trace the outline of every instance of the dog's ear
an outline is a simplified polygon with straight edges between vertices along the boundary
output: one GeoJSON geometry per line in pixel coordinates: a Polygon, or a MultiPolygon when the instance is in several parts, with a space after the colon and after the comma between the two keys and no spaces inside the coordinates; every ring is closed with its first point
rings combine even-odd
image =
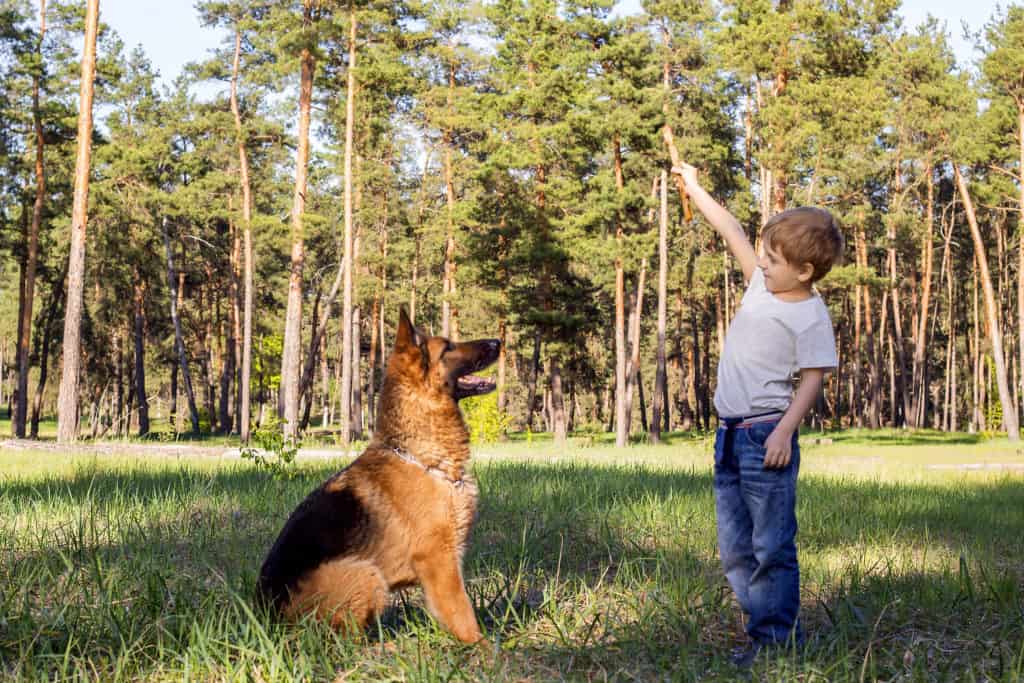
{"type": "Polygon", "coordinates": [[[404,309],[400,310],[400,318],[396,337],[395,346],[395,351],[401,351],[413,349],[422,350],[422,346],[426,338],[424,334],[413,325],[404,309]]]}

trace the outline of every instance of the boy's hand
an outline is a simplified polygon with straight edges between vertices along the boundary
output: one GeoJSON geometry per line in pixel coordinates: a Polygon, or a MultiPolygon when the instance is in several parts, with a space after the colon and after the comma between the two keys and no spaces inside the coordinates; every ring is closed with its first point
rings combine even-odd
{"type": "Polygon", "coordinates": [[[697,177],[697,169],[691,165],[683,162],[678,166],[674,166],[671,168],[671,172],[681,176],[687,187],[699,187],[699,183],[697,177]]]}
{"type": "Polygon", "coordinates": [[[764,469],[781,469],[786,467],[790,462],[792,455],[792,448],[791,444],[792,432],[778,426],[773,431],[765,442],[765,447],[766,451],[764,461],[764,469]]]}

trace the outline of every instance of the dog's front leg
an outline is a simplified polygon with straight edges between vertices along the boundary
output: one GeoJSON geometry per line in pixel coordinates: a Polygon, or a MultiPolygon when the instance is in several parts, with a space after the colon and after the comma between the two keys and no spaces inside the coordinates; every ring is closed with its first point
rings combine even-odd
{"type": "Polygon", "coordinates": [[[482,637],[472,605],[466,592],[459,563],[453,554],[430,557],[424,557],[414,562],[414,567],[425,594],[429,610],[447,629],[463,642],[474,643],[480,641],[482,637]]]}

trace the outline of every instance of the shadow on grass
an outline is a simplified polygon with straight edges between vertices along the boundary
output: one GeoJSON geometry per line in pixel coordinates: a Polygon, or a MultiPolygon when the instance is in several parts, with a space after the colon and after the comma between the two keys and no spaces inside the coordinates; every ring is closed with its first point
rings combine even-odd
{"type": "MultiPolygon", "coordinates": [[[[581,562],[561,565],[563,571],[586,566],[590,573],[602,571],[606,560],[638,548],[650,553],[662,543],[675,544],[681,535],[703,534],[707,545],[714,545],[714,504],[710,471],[653,469],[639,465],[617,466],[572,462],[551,464],[502,460],[477,463],[475,470],[480,490],[480,517],[474,535],[475,548],[484,556],[510,557],[526,553],[537,565],[554,571],[561,559],[574,558],[581,562]],[[648,536],[641,539],[628,531],[647,528],[648,536]]],[[[814,550],[847,545],[860,538],[943,541],[955,550],[966,545],[1020,546],[1024,517],[1024,482],[1014,477],[950,485],[827,478],[803,475],[797,488],[801,544],[814,550]]],[[[201,500],[208,495],[232,500],[234,508],[260,515],[274,535],[296,504],[346,461],[301,464],[293,479],[277,479],[244,464],[212,470],[197,470],[182,464],[110,467],[88,463],[69,474],[6,481],[0,492],[0,506],[16,510],[33,509],[44,515],[47,506],[83,506],[135,509],[140,514],[155,501],[201,500]]],[[[274,537],[267,536],[263,543],[268,548],[274,537]]]]}
{"type": "Polygon", "coordinates": [[[807,438],[823,437],[831,439],[836,443],[861,444],[885,446],[914,445],[973,445],[983,443],[990,440],[990,436],[960,432],[946,432],[924,429],[882,429],[878,430],[858,429],[851,429],[842,431],[821,433],[808,430],[802,434],[807,438]]]}

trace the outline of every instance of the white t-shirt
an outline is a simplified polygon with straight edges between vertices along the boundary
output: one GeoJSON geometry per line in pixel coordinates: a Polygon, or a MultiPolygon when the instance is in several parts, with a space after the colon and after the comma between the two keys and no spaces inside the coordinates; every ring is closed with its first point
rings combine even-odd
{"type": "Polygon", "coordinates": [[[786,302],[779,299],[766,289],[763,271],[758,266],[753,274],[738,311],[728,329],[717,372],[717,386],[714,399],[715,407],[720,417],[742,417],[789,408],[793,394],[793,374],[804,368],[836,369],[838,362],[833,328],[826,305],[817,293],[801,302],[786,302]]]}

